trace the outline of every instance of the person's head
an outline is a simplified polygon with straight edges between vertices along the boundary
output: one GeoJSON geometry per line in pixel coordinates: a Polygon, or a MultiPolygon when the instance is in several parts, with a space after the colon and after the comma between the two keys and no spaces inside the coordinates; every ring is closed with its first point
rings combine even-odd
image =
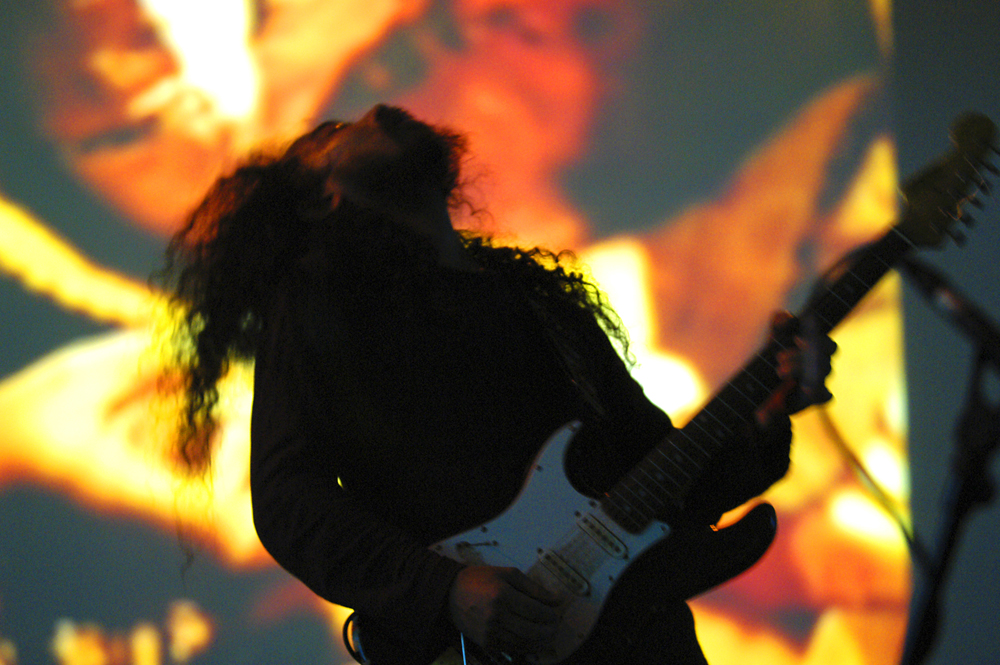
{"type": "Polygon", "coordinates": [[[459,181],[460,161],[464,151],[464,139],[453,132],[418,121],[403,109],[378,104],[354,123],[326,123],[294,142],[285,155],[305,170],[319,175],[322,179],[322,190],[330,207],[335,208],[346,199],[357,206],[374,210],[408,224],[420,224],[429,211],[437,211],[440,203],[452,201],[459,181]]]}
{"type": "MultiPolygon", "coordinates": [[[[200,469],[208,460],[209,433],[215,425],[216,384],[232,360],[253,357],[270,296],[286,274],[308,251],[322,245],[357,263],[373,255],[373,247],[425,256],[429,245],[419,242],[443,231],[452,233],[448,207],[460,204],[459,169],[465,143],[458,134],[419,122],[403,110],[379,105],[355,122],[325,122],[276,155],[257,155],[247,160],[231,174],[218,180],[168,245],[166,268],[161,276],[184,317],[177,346],[182,349],[193,345],[194,352],[180,353],[180,370],[186,386],[187,404],[180,453],[186,465],[200,469]]],[[[393,265],[376,265],[369,259],[369,272],[392,271],[393,265]]]]}
{"type": "MultiPolygon", "coordinates": [[[[170,243],[163,277],[183,315],[178,343],[178,367],[186,401],[177,449],[184,466],[202,472],[209,464],[218,397],[216,386],[231,361],[254,357],[272,293],[296,264],[309,271],[317,269],[313,259],[319,253],[321,270],[342,274],[363,299],[376,299],[385,307],[433,307],[430,290],[443,283],[434,237],[443,231],[458,239],[448,217],[448,208],[463,204],[458,171],[464,145],[460,136],[419,123],[402,110],[377,106],[356,123],[325,123],[300,138],[278,156],[252,158],[228,177],[220,179],[170,243]]],[[[545,295],[591,312],[628,350],[626,334],[596,287],[582,275],[560,262],[571,255],[493,245],[488,239],[464,233],[459,240],[464,251],[482,268],[505,273],[524,286],[525,294],[545,295]]],[[[354,295],[338,294],[353,303],[354,295]]]]}

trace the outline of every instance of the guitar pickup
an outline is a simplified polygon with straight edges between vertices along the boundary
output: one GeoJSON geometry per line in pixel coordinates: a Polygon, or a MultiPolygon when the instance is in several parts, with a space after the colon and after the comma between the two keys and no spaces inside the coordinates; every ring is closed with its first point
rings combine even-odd
{"type": "Polygon", "coordinates": [[[607,553],[614,558],[623,560],[629,558],[628,548],[613,532],[591,514],[586,514],[578,519],[577,523],[579,528],[602,548],[607,553]]]}
{"type": "Polygon", "coordinates": [[[590,594],[590,585],[588,580],[571,566],[561,557],[550,550],[546,550],[539,553],[539,563],[573,594],[579,596],[586,596],[590,594]]]}

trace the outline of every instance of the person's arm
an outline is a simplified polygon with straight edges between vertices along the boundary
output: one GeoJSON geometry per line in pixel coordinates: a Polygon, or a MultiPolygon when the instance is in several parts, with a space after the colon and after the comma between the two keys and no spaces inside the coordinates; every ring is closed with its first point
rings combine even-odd
{"type": "Polygon", "coordinates": [[[273,312],[266,341],[257,359],[251,452],[251,484],[255,525],[262,543],[276,561],[320,596],[332,602],[350,607],[379,623],[378,634],[389,633],[393,641],[430,657],[460,630],[478,644],[509,653],[528,653],[547,643],[559,622],[559,599],[516,569],[464,565],[433,553],[415,538],[365,508],[352,494],[341,487],[336,470],[341,463],[336,448],[337,390],[349,389],[328,378],[337,371],[337,352],[330,352],[337,335],[317,333],[331,325],[331,321],[309,320],[308,310],[299,309],[310,296],[289,297],[273,312]]]}
{"type": "Polygon", "coordinates": [[[315,347],[321,336],[307,329],[311,324],[297,310],[303,299],[290,297],[276,307],[258,356],[251,436],[251,485],[255,526],[262,543],[278,563],[323,598],[378,619],[403,640],[416,644],[425,643],[447,626],[448,592],[462,565],[433,553],[412,537],[369,512],[338,485],[336,442],[327,438],[337,428],[315,422],[318,417],[337,419],[336,412],[319,414],[315,411],[335,402],[318,396],[327,386],[317,380],[318,373],[336,370],[328,350],[315,347]]]}

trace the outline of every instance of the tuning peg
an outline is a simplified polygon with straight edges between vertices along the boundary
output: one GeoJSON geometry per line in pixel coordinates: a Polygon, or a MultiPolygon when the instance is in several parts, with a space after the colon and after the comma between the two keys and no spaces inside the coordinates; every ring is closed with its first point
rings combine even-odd
{"type": "Polygon", "coordinates": [[[965,112],[956,118],[950,127],[952,139],[955,144],[961,146],[990,145],[996,140],[997,128],[990,118],[978,112],[965,112]]]}
{"type": "Polygon", "coordinates": [[[964,233],[960,230],[954,227],[948,226],[950,227],[946,227],[945,231],[959,247],[964,246],[966,241],[966,237],[964,233]]]}
{"type": "Polygon", "coordinates": [[[968,213],[963,213],[959,218],[959,222],[967,227],[971,228],[975,223],[975,217],[968,213]]]}
{"type": "Polygon", "coordinates": [[[988,162],[983,162],[983,167],[988,171],[994,175],[1000,175],[1000,168],[999,168],[988,162]]]}

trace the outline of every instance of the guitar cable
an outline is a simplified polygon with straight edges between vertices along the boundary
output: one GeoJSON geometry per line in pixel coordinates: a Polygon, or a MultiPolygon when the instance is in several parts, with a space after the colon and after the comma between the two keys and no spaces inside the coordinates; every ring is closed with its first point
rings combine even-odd
{"type": "Polygon", "coordinates": [[[862,484],[869,490],[874,501],[884,510],[899,529],[906,542],[912,558],[923,568],[928,567],[930,559],[926,550],[916,537],[908,521],[896,507],[896,503],[876,480],[851,448],[825,405],[821,405],[817,410],[821,424],[845,461],[862,484]]]}

